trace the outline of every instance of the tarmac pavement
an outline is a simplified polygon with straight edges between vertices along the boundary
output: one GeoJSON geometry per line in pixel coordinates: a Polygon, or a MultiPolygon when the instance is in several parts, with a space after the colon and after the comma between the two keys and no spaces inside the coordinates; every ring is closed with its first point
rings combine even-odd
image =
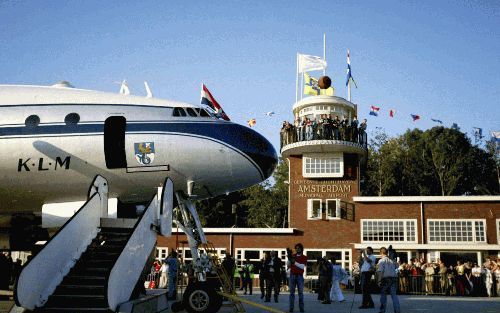
{"type": "MultiPolygon", "coordinates": [[[[500,297],[491,298],[479,297],[455,297],[433,296],[399,296],[399,299],[402,313],[500,313],[500,297]]],[[[360,294],[355,295],[351,292],[344,292],[346,301],[341,303],[333,302],[330,304],[323,304],[317,300],[317,294],[307,292],[304,294],[305,302],[305,312],[312,313],[379,313],[378,309],[380,305],[379,295],[372,295],[375,305],[375,309],[359,309],[361,298],[360,294]]],[[[271,302],[266,304],[260,297],[260,293],[254,293],[252,296],[239,294],[242,298],[280,310],[284,312],[288,312],[288,306],[289,292],[280,294],[278,303],[271,302]]],[[[0,301],[0,313],[8,312],[14,301],[0,301]]],[[[265,312],[263,309],[244,304],[247,313],[258,313],[265,312]]],[[[389,296],[387,313],[393,313],[392,302],[389,296]]],[[[232,313],[233,309],[225,307],[220,310],[221,313],[232,313]]],[[[295,312],[298,312],[298,296],[296,296],[295,312]]]]}
{"type": "MultiPolygon", "coordinates": [[[[491,298],[477,297],[456,297],[434,296],[399,296],[400,305],[402,313],[488,313],[500,313],[500,297],[491,298]]],[[[380,305],[380,296],[374,294],[372,297],[375,304],[375,309],[361,309],[357,308],[361,305],[361,295],[350,292],[344,292],[345,301],[341,303],[337,302],[333,302],[330,304],[323,304],[317,300],[317,294],[307,292],[304,294],[305,312],[314,313],[320,313],[324,312],[333,313],[378,313],[380,305]]],[[[260,297],[260,292],[250,295],[241,295],[242,298],[262,304],[267,305],[273,308],[288,312],[289,292],[280,294],[278,303],[271,302],[265,303],[260,297]]],[[[255,313],[266,312],[259,308],[244,304],[245,309],[249,313],[255,313]]],[[[387,313],[393,313],[392,301],[389,295],[387,313]]],[[[225,313],[233,312],[232,308],[224,308],[219,311],[225,313]]],[[[295,301],[295,312],[299,312],[298,307],[298,297],[296,294],[295,301]]]]}

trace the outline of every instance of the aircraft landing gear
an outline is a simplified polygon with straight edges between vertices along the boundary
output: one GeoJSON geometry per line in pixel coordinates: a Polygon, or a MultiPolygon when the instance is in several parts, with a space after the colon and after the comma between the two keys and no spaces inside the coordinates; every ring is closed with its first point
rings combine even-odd
{"type": "Polygon", "coordinates": [[[207,282],[194,282],[187,286],[183,296],[183,302],[185,310],[191,313],[213,313],[218,312],[222,305],[222,297],[216,291],[216,286],[207,282]]]}
{"type": "Polygon", "coordinates": [[[182,229],[187,236],[188,242],[193,260],[194,269],[194,275],[193,279],[186,288],[183,295],[182,303],[176,303],[171,307],[174,312],[182,307],[189,313],[213,313],[218,312],[222,305],[222,297],[216,292],[221,290],[219,280],[209,273],[215,272],[213,268],[214,264],[208,259],[207,249],[200,255],[199,247],[204,245],[206,248],[207,242],[195,206],[187,197],[180,193],[176,193],[177,200],[179,205],[180,214],[182,221],[174,220],[178,227],[182,229]]]}

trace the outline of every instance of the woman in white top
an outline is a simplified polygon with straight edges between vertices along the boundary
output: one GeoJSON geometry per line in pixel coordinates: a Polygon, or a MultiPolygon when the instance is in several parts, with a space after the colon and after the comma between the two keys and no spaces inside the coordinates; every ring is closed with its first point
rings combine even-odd
{"type": "Polygon", "coordinates": [[[167,281],[168,266],[165,261],[164,259],[162,262],[162,265],[160,269],[161,276],[160,277],[159,288],[161,289],[165,289],[167,286],[168,279],[167,281]]]}
{"type": "Polygon", "coordinates": [[[493,275],[492,270],[491,271],[491,266],[487,266],[486,268],[485,266],[485,284],[486,290],[488,297],[491,297],[492,295],[493,275]]]}

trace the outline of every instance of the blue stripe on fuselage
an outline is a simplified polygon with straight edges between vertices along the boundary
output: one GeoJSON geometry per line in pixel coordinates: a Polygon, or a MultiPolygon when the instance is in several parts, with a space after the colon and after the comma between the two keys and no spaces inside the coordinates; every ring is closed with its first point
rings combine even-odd
{"type": "MultiPolygon", "coordinates": [[[[150,122],[146,123],[137,121],[127,121],[126,132],[134,133],[141,132],[157,132],[174,133],[199,136],[213,139],[224,143],[242,152],[250,157],[259,167],[264,179],[270,176],[276,162],[276,153],[269,141],[256,132],[246,127],[237,124],[225,122],[150,122]]],[[[18,126],[14,127],[0,127],[0,138],[4,136],[12,137],[21,136],[78,135],[94,133],[103,133],[104,129],[104,123],[82,124],[75,125],[39,125],[35,127],[18,126]]]]}

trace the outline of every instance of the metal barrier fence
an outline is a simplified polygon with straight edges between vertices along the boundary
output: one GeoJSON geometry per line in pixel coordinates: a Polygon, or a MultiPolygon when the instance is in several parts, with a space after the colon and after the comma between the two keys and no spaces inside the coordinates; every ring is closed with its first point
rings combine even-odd
{"type": "MultiPolygon", "coordinates": [[[[399,276],[398,283],[398,294],[425,295],[471,296],[500,296],[500,280],[498,283],[493,279],[492,283],[487,284],[483,276],[479,277],[473,277],[470,281],[463,275],[456,276],[447,274],[439,274],[435,275],[417,275],[399,276]]],[[[318,292],[319,288],[319,279],[307,278],[304,281],[304,289],[309,292],[318,292]]],[[[145,288],[158,288],[160,274],[156,273],[147,274],[145,288]]],[[[359,277],[356,276],[349,280],[347,285],[343,285],[343,290],[353,290],[360,294],[359,277]]],[[[371,293],[379,293],[380,291],[373,275],[370,287],[371,293]]],[[[185,288],[188,282],[188,276],[183,274],[181,278],[178,282],[178,287],[185,288]]],[[[234,277],[233,285],[238,289],[242,287],[239,277],[234,277]]],[[[255,277],[252,283],[253,288],[259,288],[259,279],[255,277]]],[[[286,284],[282,284],[282,291],[288,290],[286,284]]]]}

